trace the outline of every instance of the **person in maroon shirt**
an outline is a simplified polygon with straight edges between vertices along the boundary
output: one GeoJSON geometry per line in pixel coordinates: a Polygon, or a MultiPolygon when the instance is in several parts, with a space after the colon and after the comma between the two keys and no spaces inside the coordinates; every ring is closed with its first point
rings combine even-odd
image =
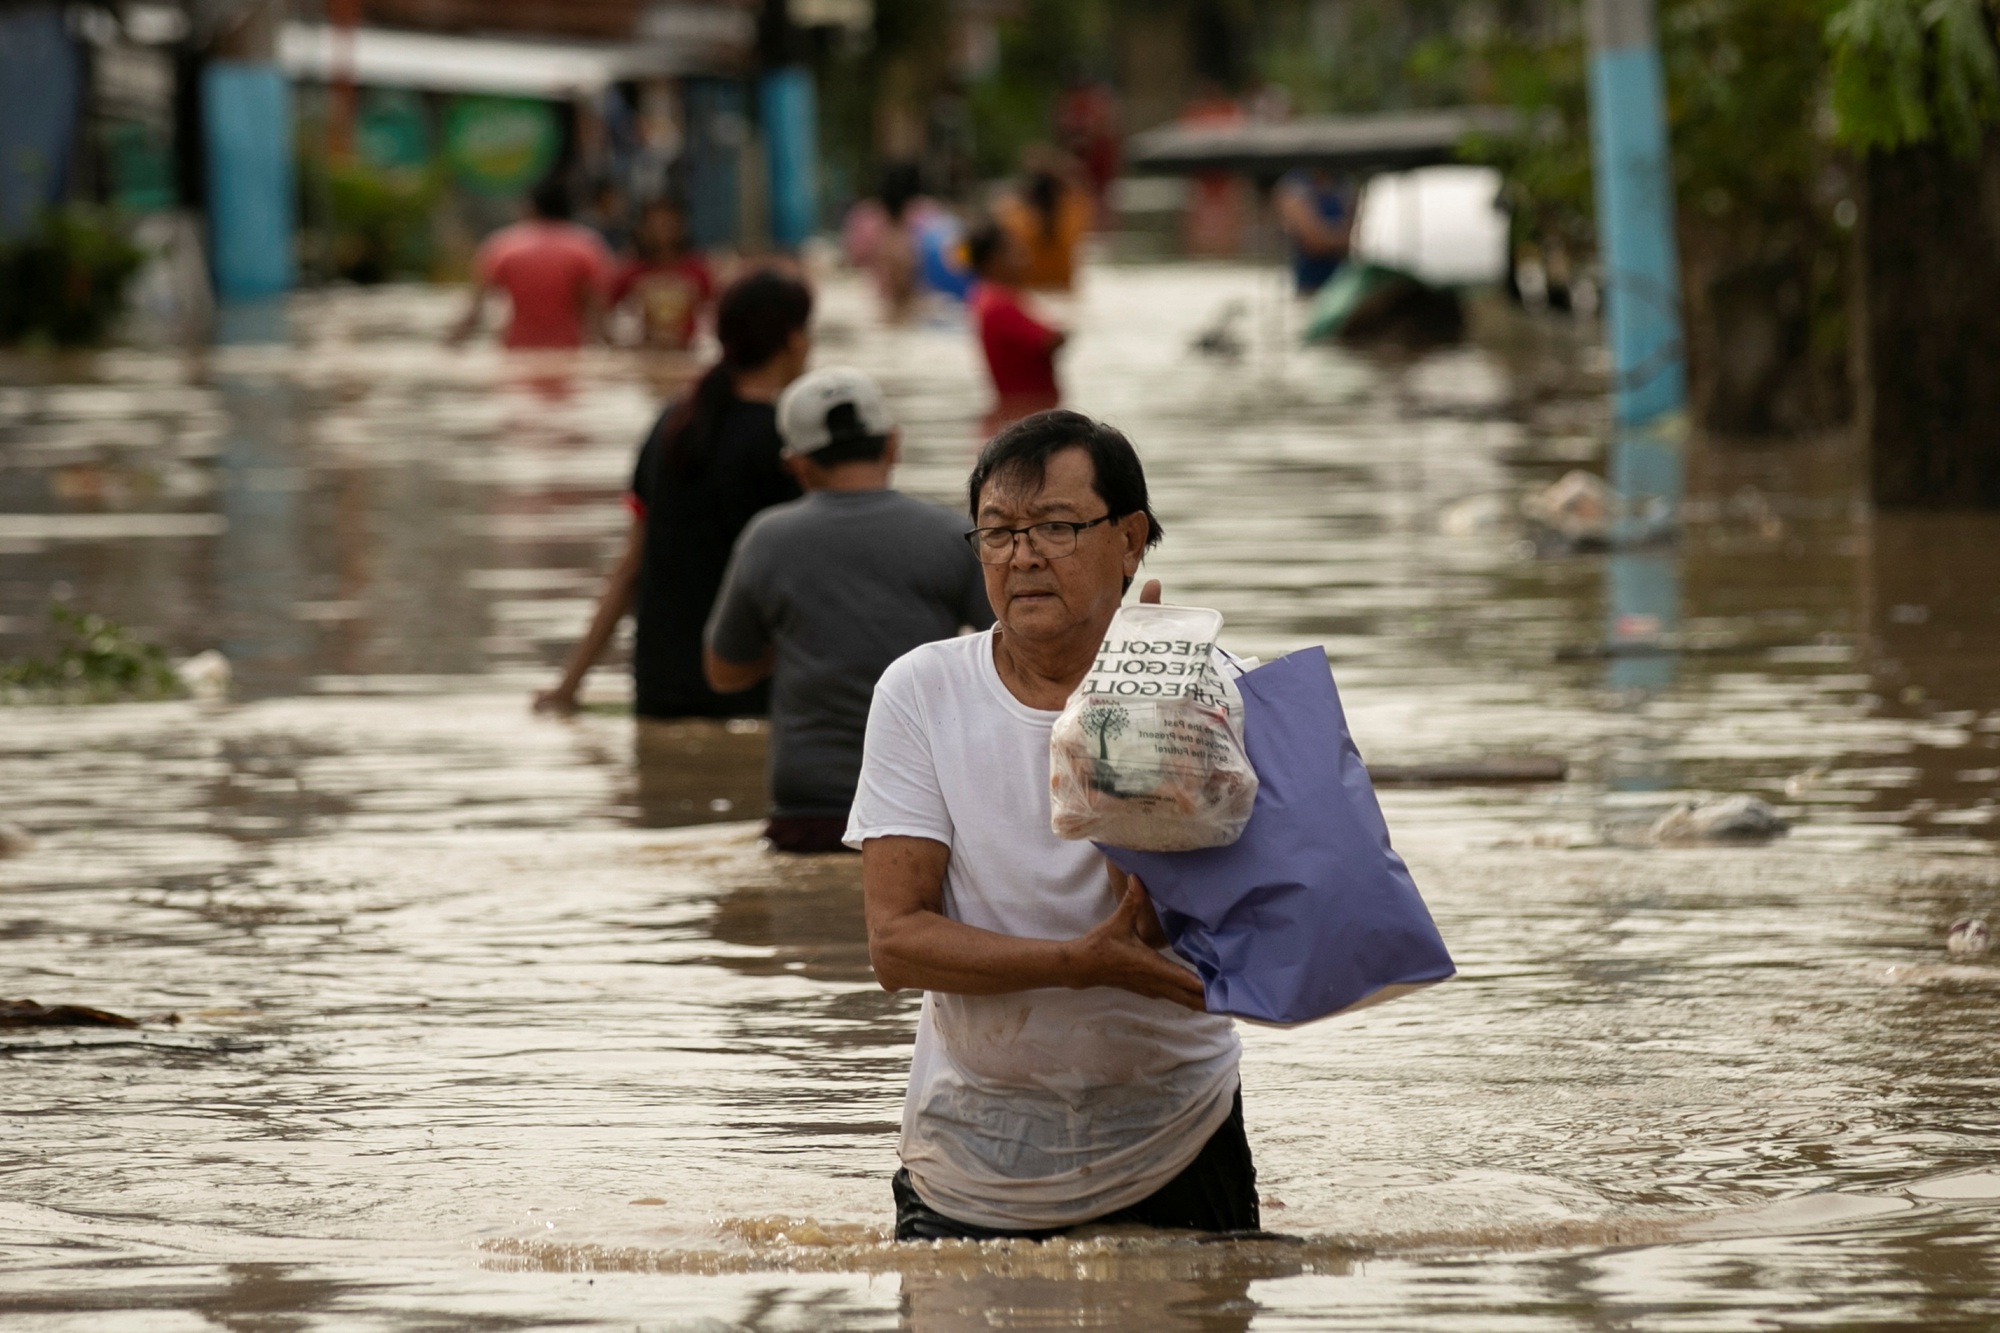
{"type": "Polygon", "coordinates": [[[646,346],[679,351],[690,349],[696,339],[701,317],[712,300],[715,283],[704,256],[686,247],[684,214],[672,200],[656,199],[647,204],[640,220],[638,236],[639,255],[625,266],[612,286],[611,305],[615,311],[633,302],[640,318],[642,343],[646,346]]]}
{"type": "Polygon", "coordinates": [[[1067,332],[1036,319],[1024,305],[1018,288],[1027,264],[1016,240],[1000,225],[989,220],[976,227],[968,240],[968,257],[978,280],[971,297],[970,308],[995,391],[995,401],[984,422],[988,436],[1022,417],[1059,406],[1061,397],[1055,374],[1054,354],[1067,342],[1067,332]]]}

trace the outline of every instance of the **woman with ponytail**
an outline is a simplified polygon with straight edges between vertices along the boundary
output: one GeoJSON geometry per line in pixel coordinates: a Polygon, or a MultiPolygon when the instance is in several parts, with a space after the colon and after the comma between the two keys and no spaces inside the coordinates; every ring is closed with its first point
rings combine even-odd
{"type": "Polygon", "coordinates": [[[810,350],[811,293],[801,280],[768,269],[743,277],[725,289],[717,308],[716,331],[723,355],[682,398],[667,408],[641,447],[627,500],[633,515],[626,551],[608,579],[595,616],[556,686],[535,696],[537,711],[574,712],[579,688],[629,608],[637,617],[633,659],[635,714],[645,718],[744,716],[768,711],[766,689],[720,696],[709,688],[702,672],[702,633],[738,534],[758,511],[801,494],[782,462],[774,405],[781,392],[803,372],[810,350]]]}

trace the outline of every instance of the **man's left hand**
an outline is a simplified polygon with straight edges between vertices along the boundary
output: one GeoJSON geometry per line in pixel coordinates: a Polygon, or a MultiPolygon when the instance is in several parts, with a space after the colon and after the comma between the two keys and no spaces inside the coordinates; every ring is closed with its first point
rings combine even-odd
{"type": "Polygon", "coordinates": [[[1107,858],[1105,862],[1108,880],[1113,893],[1122,903],[1134,884],[1138,882],[1140,907],[1135,914],[1135,925],[1140,939],[1154,949],[1167,948],[1168,942],[1156,911],[1143,885],[1107,858]]]}

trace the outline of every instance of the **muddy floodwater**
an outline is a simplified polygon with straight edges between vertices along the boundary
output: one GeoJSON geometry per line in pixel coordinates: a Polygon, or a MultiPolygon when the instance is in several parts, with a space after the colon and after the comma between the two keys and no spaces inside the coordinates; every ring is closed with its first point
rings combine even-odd
{"type": "MultiPolygon", "coordinates": [[[[873,986],[852,859],[780,859],[757,848],[764,732],[751,723],[634,728],[618,668],[601,669],[577,720],[530,717],[623,534],[619,495],[639,436],[686,364],[440,350],[458,295],[410,288],[301,296],[285,310],[231,312],[216,348],[0,365],[0,657],[45,651],[49,599],[123,619],[182,654],[218,647],[235,667],[231,702],[0,708],[0,815],[36,840],[0,863],[0,995],[162,1017],[136,1030],[0,1030],[0,1324],[8,1333],[381,1330],[1490,1330],[1993,1328],[2000,1309],[2000,962],[1945,953],[1950,922],[2000,911],[2000,520],[1869,513],[1838,441],[1697,450],[1681,549],[1642,557],[1559,552],[1517,525],[1517,496],[1602,459],[1601,354],[1572,329],[1485,315],[1478,344],[1406,364],[1292,345],[1298,317],[1269,274],[1237,267],[1103,266],[1063,311],[1078,332],[1063,369],[1075,405],[1125,426],[1146,457],[1169,538],[1152,563],[1172,599],[1222,609],[1230,647],[1261,655],[1325,644],[1365,757],[1378,767],[1545,755],[1568,761],[1564,783],[1385,788],[1385,813],[1463,971],[1445,986],[1354,1016],[1291,1030],[1245,1029],[1244,1103],[1271,1240],[1212,1244],[1135,1232],[992,1246],[886,1244],[896,1125],[917,1001],[873,986]],[[1793,826],[1763,846],[1655,845],[1653,820],[1700,793],[1760,796],[1793,826]],[[1232,300],[1246,303],[1235,357],[1189,350],[1232,300]]],[[[973,349],[948,318],[885,332],[858,284],[830,284],[817,357],[876,372],[906,422],[905,489],[956,503],[985,398],[973,349]]]]}

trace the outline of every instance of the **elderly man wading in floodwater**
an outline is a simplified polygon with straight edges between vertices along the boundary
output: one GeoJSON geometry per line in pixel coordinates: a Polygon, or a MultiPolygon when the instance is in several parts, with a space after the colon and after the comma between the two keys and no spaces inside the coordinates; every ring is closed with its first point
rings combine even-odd
{"type": "Polygon", "coordinates": [[[894,1187],[898,1240],[1051,1235],[1090,1221],[1238,1232],[1260,1225],[1238,1085],[1239,1044],[1229,1019],[1205,1013],[1200,979],[1168,951],[1144,887],[1113,869],[1089,843],[1059,840],[1050,829],[1049,742],[1054,719],[1086,673],[1147,550],[1160,539],[1137,454],[1121,432],[1070,411],[1028,416],[986,445],[969,480],[974,543],[998,624],[987,632],[924,645],[891,665],[874,692],[847,843],[861,848],[871,960],[884,988],[924,990],[894,1187]]]}

